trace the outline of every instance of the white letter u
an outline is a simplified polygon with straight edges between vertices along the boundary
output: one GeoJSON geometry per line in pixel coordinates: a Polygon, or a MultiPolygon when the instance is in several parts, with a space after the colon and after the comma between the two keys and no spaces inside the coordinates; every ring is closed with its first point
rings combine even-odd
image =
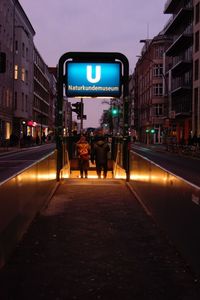
{"type": "Polygon", "coordinates": [[[101,66],[96,66],[95,69],[95,75],[96,75],[94,79],[92,76],[92,67],[93,66],[89,65],[87,67],[87,80],[92,83],[96,83],[100,81],[101,77],[101,66]]]}

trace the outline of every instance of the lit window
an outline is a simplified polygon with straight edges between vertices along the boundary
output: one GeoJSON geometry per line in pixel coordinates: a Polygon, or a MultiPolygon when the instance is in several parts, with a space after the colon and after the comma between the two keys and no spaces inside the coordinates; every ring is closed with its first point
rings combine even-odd
{"type": "Polygon", "coordinates": [[[6,122],[5,125],[5,138],[8,139],[10,138],[11,132],[11,124],[8,122],[6,122]]]}
{"type": "Polygon", "coordinates": [[[18,74],[19,70],[18,69],[18,65],[15,65],[14,74],[14,79],[18,80],[16,79],[18,79],[18,74]]]}
{"type": "Polygon", "coordinates": [[[21,77],[22,81],[25,81],[25,69],[23,67],[22,70],[21,77]]]}

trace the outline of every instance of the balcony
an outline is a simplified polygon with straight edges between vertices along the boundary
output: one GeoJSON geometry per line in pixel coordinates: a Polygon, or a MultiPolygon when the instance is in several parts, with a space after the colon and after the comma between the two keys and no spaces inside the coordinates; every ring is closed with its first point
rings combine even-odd
{"type": "Polygon", "coordinates": [[[164,8],[164,12],[165,14],[169,14],[173,13],[178,4],[177,2],[179,1],[175,0],[167,0],[167,2],[165,4],[164,8]]]}
{"type": "Polygon", "coordinates": [[[190,112],[178,112],[178,114],[177,112],[175,116],[176,118],[177,119],[184,119],[188,118],[192,116],[192,113],[190,112]]]}
{"type": "Polygon", "coordinates": [[[178,87],[177,87],[173,89],[172,89],[171,93],[172,97],[175,97],[188,94],[192,93],[192,86],[190,85],[182,85],[178,87]]]}
{"type": "Polygon", "coordinates": [[[166,53],[167,56],[176,56],[181,52],[185,50],[191,46],[193,42],[193,37],[192,33],[185,33],[181,34],[167,50],[166,53]]]}
{"type": "Polygon", "coordinates": [[[171,68],[172,75],[173,77],[177,77],[184,73],[185,73],[192,69],[192,60],[188,61],[189,60],[180,60],[178,63],[171,68]]]}
{"type": "Polygon", "coordinates": [[[173,34],[175,33],[173,32],[177,32],[177,29],[180,25],[185,24],[189,24],[187,23],[191,20],[193,13],[193,9],[191,8],[182,8],[177,14],[170,19],[170,21],[166,27],[164,33],[168,35],[173,34]]]}

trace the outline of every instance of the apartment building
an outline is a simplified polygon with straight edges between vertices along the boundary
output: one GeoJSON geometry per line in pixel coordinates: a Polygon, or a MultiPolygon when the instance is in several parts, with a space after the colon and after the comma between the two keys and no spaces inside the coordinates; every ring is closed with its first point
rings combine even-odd
{"type": "Polygon", "coordinates": [[[2,140],[9,139],[12,132],[19,140],[23,134],[25,122],[29,119],[32,113],[33,79],[33,64],[32,60],[33,52],[33,39],[35,32],[18,0],[1,0],[0,5],[0,51],[6,53],[6,72],[0,75],[0,135],[2,140]]]}
{"type": "Polygon", "coordinates": [[[49,111],[49,122],[48,133],[49,139],[50,139],[54,138],[55,134],[55,115],[56,105],[57,97],[56,99],[57,93],[56,85],[57,83],[56,72],[56,68],[52,68],[48,67],[50,84],[50,94],[49,111]]]}
{"type": "Polygon", "coordinates": [[[194,72],[193,77],[194,78],[193,83],[193,91],[192,112],[192,133],[198,135],[196,136],[200,137],[200,74],[199,70],[200,64],[200,1],[198,0],[194,0],[194,21],[193,26],[194,35],[193,33],[194,38],[193,57],[193,68],[194,72]]]}
{"type": "Polygon", "coordinates": [[[169,61],[164,59],[164,53],[171,43],[171,41],[162,32],[153,38],[154,39],[141,40],[144,44],[140,57],[137,61],[133,76],[134,82],[134,109],[132,113],[134,113],[134,127],[137,133],[138,139],[142,142],[149,144],[162,143],[164,134],[167,126],[166,120],[168,117],[168,76],[164,74],[164,70],[169,61]]]}
{"type": "Polygon", "coordinates": [[[40,141],[44,137],[46,137],[49,133],[49,124],[50,102],[50,74],[48,68],[36,47],[34,45],[34,55],[33,59],[34,65],[34,92],[33,105],[32,118],[33,122],[32,131],[32,135],[34,138],[39,137],[40,141]]]}
{"type": "Polygon", "coordinates": [[[6,72],[0,74],[0,139],[1,143],[5,141],[11,142],[12,145],[20,142],[24,143],[27,140],[35,142],[37,136],[41,138],[50,134],[54,136],[55,124],[55,112],[56,90],[56,77],[48,71],[48,67],[34,44],[34,38],[35,32],[30,22],[18,0],[0,0],[0,51],[6,54],[6,72]]]}
{"type": "MultiPolygon", "coordinates": [[[[194,111],[193,88],[193,82],[197,84],[199,73],[199,67],[197,58],[194,62],[194,78],[193,75],[193,0],[168,0],[165,5],[163,13],[172,15],[164,31],[165,35],[172,39],[173,42],[166,52],[166,57],[171,57],[172,63],[166,71],[166,74],[170,74],[169,103],[169,114],[171,127],[173,134],[177,138],[177,142],[185,141],[186,144],[195,131],[194,111]],[[191,123],[193,118],[193,124],[191,123]]],[[[196,35],[196,39],[198,39],[198,32],[196,35]]]]}

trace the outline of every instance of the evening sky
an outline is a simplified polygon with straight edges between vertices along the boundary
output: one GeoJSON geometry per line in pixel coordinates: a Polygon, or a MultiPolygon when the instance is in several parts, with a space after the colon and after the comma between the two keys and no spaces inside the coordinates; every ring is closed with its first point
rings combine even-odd
{"type": "MultiPolygon", "coordinates": [[[[124,54],[129,60],[130,74],[134,71],[135,64],[137,60],[137,55],[140,55],[143,44],[140,43],[140,40],[153,37],[159,33],[167,22],[170,16],[163,14],[164,6],[167,0],[84,0],[19,0],[36,33],[34,40],[35,44],[46,64],[51,67],[56,66],[60,57],[66,52],[77,52],[81,51],[98,52],[119,52],[124,54]]],[[[97,127],[103,109],[107,109],[107,105],[103,104],[101,99],[84,99],[85,109],[87,116],[87,121],[84,121],[84,127],[91,126],[97,127]]]]}

